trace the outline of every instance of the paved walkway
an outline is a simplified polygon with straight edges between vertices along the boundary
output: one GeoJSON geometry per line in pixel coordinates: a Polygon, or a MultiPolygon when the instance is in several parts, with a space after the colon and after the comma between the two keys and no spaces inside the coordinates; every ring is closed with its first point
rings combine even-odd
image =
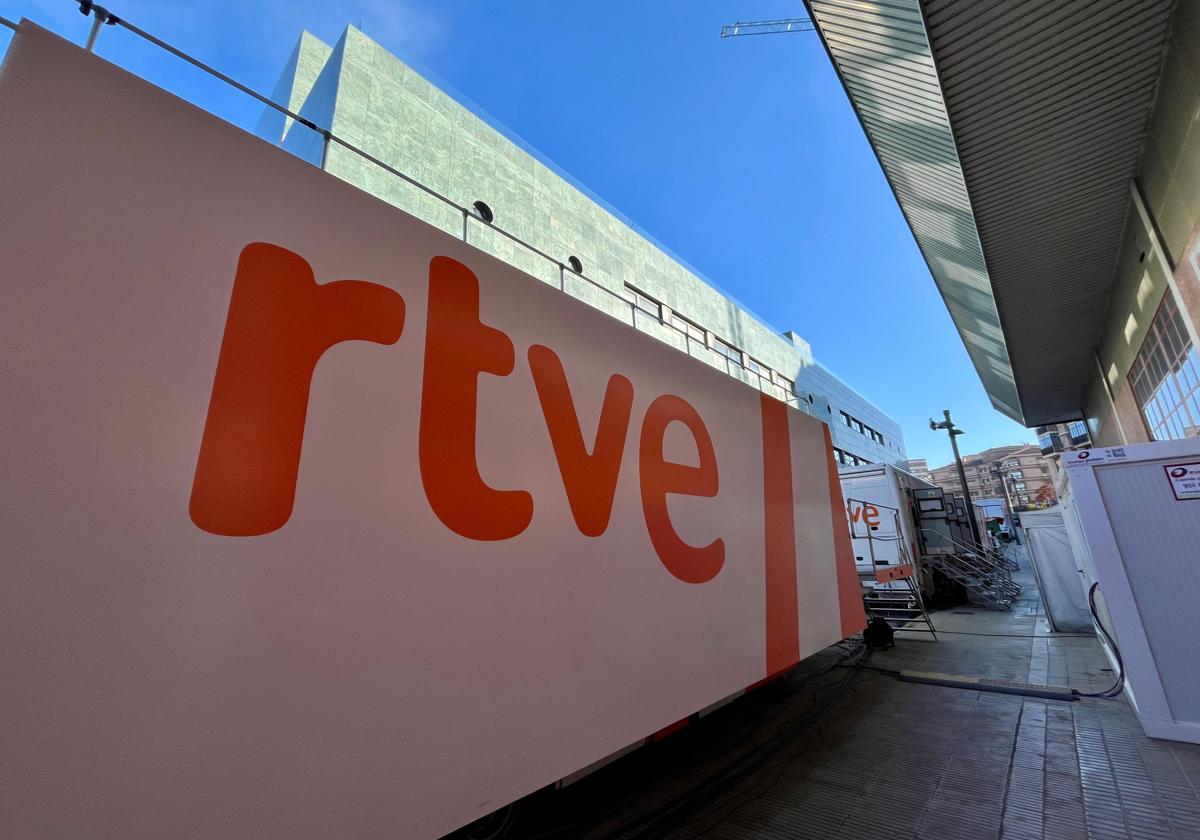
{"type": "MultiPolygon", "coordinates": [[[[871,838],[940,840],[1118,838],[1137,840],[1200,838],[1200,746],[1148,739],[1124,697],[1065,702],[906,683],[876,671],[835,668],[840,651],[832,649],[807,661],[779,687],[737,705],[558,794],[551,805],[526,816],[528,836],[600,838],[871,838]]],[[[1094,638],[1050,635],[1029,574],[1018,573],[1025,592],[1011,613],[971,607],[936,613],[940,641],[915,633],[898,634],[895,648],[872,655],[869,666],[975,675],[1095,691],[1111,686],[1115,677],[1094,638]]]]}

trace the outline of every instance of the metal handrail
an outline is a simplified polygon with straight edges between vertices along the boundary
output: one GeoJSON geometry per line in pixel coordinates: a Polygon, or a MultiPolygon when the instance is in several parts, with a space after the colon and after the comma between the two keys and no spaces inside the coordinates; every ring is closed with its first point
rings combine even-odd
{"type": "MultiPolygon", "coordinates": [[[[867,539],[868,545],[868,552],[872,571],[876,568],[874,545],[876,539],[868,526],[866,537],[859,537],[856,533],[853,520],[851,518],[850,525],[850,535],[852,539],[867,539]]],[[[847,498],[847,504],[858,503],[864,507],[869,504],[877,508],[886,506],[875,505],[864,501],[852,498],[847,498]]],[[[895,523],[898,534],[899,532],[899,526],[898,511],[894,508],[889,508],[893,511],[896,518],[895,523]]],[[[879,538],[880,541],[892,541],[889,539],[879,538]]]]}
{"type": "Polygon", "coordinates": [[[996,553],[977,543],[968,543],[958,540],[952,536],[943,535],[956,547],[960,549],[982,557],[987,560],[1003,568],[1007,571],[1007,565],[1004,561],[1003,555],[996,553]]]}
{"type": "Polygon", "coordinates": [[[964,568],[965,572],[981,580],[981,588],[985,590],[991,589],[1000,597],[1016,598],[1020,591],[1010,582],[986,572],[981,572],[978,566],[969,559],[957,554],[942,555],[943,558],[952,557],[957,565],[964,568]]]}
{"type": "Polygon", "coordinates": [[[1004,587],[1015,594],[1021,592],[1021,587],[1012,580],[1010,567],[1005,563],[987,554],[983,554],[968,548],[964,549],[971,556],[977,558],[979,563],[985,567],[991,569],[991,575],[999,577],[1004,587]]]}
{"type": "MultiPolygon", "coordinates": [[[[853,520],[850,524],[851,537],[856,539],[863,538],[867,540],[872,570],[876,569],[874,546],[874,541],[887,542],[897,542],[899,563],[892,568],[911,566],[915,571],[918,567],[915,558],[910,556],[902,532],[899,508],[849,497],[846,504],[870,505],[878,509],[892,511],[895,533],[895,537],[878,537],[868,528],[865,537],[858,537],[855,531],[853,520]]],[[[905,617],[902,629],[915,632],[929,632],[937,642],[936,628],[928,616],[919,582],[913,580],[912,575],[901,579],[908,586],[906,598],[910,597],[916,604],[920,617],[912,616],[905,617]],[[926,625],[926,630],[908,626],[917,621],[923,621],[926,625]]],[[[872,608],[886,613],[890,608],[893,615],[896,610],[887,606],[881,606],[878,602],[867,606],[869,612],[872,608]]],[[[878,593],[885,592],[906,591],[890,589],[885,590],[873,589],[877,597],[888,597],[878,593]]]]}
{"type": "Polygon", "coordinates": [[[856,533],[853,520],[850,524],[851,538],[856,539],[866,539],[884,542],[903,541],[899,518],[899,509],[894,507],[851,497],[846,497],[846,505],[857,504],[865,507],[869,505],[879,510],[888,510],[893,512],[895,537],[883,537],[870,533],[870,528],[864,538],[856,533]]]}
{"type": "MultiPolygon", "coordinates": [[[[1000,566],[989,561],[985,562],[973,551],[968,549],[967,554],[957,553],[951,555],[981,578],[991,582],[999,588],[1015,594],[1020,593],[1020,587],[1012,581],[1007,568],[1000,566]]],[[[965,546],[954,538],[934,529],[920,528],[923,533],[933,533],[948,540],[953,545],[961,550],[965,546]]]]}
{"type": "MultiPolygon", "coordinates": [[[[559,269],[559,291],[568,294],[565,281],[569,273],[630,309],[629,324],[638,330],[637,313],[641,309],[626,297],[567,265],[562,261],[496,224],[479,218],[471,210],[374,156],[323,127],[155,36],[90,0],[71,0],[85,16],[92,16],[93,22],[85,47],[90,51],[94,49],[101,25],[118,26],[160,48],[318,134],[322,139],[321,169],[325,162],[330,144],[335,144],[360,157],[367,162],[399,178],[456,211],[463,218],[462,242],[478,247],[470,242],[469,227],[471,219],[542,258],[559,269]]],[[[694,358],[693,344],[697,344],[711,356],[719,356],[723,361],[726,373],[749,384],[756,379],[759,391],[777,399],[783,394],[782,402],[799,409],[801,401],[798,394],[787,392],[785,388],[744,364],[719,353],[708,342],[701,342],[685,330],[659,315],[654,321],[682,337],[686,353],[694,358]],[[735,373],[733,368],[755,378],[748,380],[735,373]]],[[[16,30],[18,25],[0,17],[4,25],[16,30]]],[[[736,347],[744,359],[747,352],[736,347]]],[[[705,330],[706,336],[712,336],[711,331],[705,330]]]]}
{"type": "Polygon", "coordinates": [[[1020,593],[1020,589],[1010,582],[991,574],[979,571],[978,567],[967,558],[959,554],[940,555],[943,563],[956,566],[964,573],[979,580],[978,588],[984,593],[1002,603],[1011,603],[1020,593]],[[954,558],[949,562],[944,558],[954,558]]]}

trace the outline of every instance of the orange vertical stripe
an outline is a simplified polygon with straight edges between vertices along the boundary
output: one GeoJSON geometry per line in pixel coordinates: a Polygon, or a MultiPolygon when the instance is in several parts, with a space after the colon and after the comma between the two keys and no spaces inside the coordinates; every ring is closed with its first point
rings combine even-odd
{"type": "Polygon", "coordinates": [[[829,493],[832,518],[834,549],[843,639],[860,631],[866,626],[866,618],[862,602],[861,587],[858,579],[854,556],[845,514],[845,503],[835,462],[829,428],[825,425],[824,433],[827,455],[827,465],[829,480],[829,493]]]}
{"type": "Polygon", "coordinates": [[[799,628],[791,454],[787,405],[763,393],[760,398],[763,445],[765,564],[766,672],[769,677],[799,661],[799,628]]]}

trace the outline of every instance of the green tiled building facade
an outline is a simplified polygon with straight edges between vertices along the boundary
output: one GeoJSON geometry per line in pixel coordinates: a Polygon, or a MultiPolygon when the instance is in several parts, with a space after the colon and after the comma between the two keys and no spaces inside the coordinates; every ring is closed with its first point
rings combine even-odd
{"type": "MultiPolygon", "coordinates": [[[[903,463],[906,457],[901,429],[893,420],[814,361],[809,344],[793,332],[781,334],[757,319],[524,146],[352,26],[332,48],[307,32],[300,37],[271,98],[373,157],[464,207],[483,200],[495,213],[495,225],[551,257],[551,261],[496,232],[473,216],[466,225],[468,242],[556,286],[706,362],[829,422],[840,461],[903,463]],[[584,278],[559,266],[573,256],[581,261],[584,278]]],[[[461,238],[465,226],[461,212],[341,145],[324,143],[320,134],[269,109],[258,125],[259,135],[419,218],[461,238]]]]}

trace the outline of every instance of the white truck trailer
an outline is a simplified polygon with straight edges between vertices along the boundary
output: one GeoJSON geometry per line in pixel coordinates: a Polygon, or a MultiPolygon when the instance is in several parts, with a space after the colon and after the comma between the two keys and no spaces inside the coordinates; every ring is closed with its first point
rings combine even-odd
{"type": "Polygon", "coordinates": [[[915,489],[937,490],[936,486],[889,463],[839,467],[839,477],[846,504],[856,565],[860,573],[874,572],[876,568],[915,562],[920,554],[920,531],[913,514],[914,506],[911,491],[915,489]]]}
{"type": "MultiPolygon", "coordinates": [[[[452,236],[23,20],[0,70],[0,245],[6,276],[0,292],[0,428],[0,653],[5,679],[0,747],[0,836],[39,838],[436,838],[680,723],[865,626],[827,426],[462,241],[461,236],[494,235],[463,206],[447,204],[452,236]]],[[[343,145],[330,146],[344,165],[368,165],[343,145]]]]}

